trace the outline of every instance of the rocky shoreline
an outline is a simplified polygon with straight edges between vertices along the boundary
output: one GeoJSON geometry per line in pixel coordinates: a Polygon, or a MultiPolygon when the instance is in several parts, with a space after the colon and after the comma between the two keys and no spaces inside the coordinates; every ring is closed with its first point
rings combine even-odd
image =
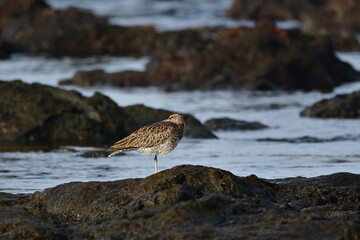
{"type": "MultiPolygon", "coordinates": [[[[78,72],[73,78],[60,81],[59,84],[65,85],[72,84],[81,86],[108,85],[121,87],[142,86],[158,86],[170,91],[208,89],[290,90],[301,90],[306,91],[317,90],[328,92],[341,84],[359,80],[360,74],[348,64],[341,61],[335,56],[335,50],[345,49],[354,51],[360,48],[357,40],[346,37],[334,38],[332,34],[311,33],[298,29],[278,29],[273,19],[259,17],[254,28],[242,27],[229,28],[219,27],[206,27],[174,31],[159,32],[152,26],[144,26],[128,27],[111,25],[106,17],[100,17],[90,12],[74,8],[59,10],[53,9],[43,0],[16,1],[0,0],[0,58],[6,58],[15,53],[40,54],[47,54],[54,57],[70,56],[77,57],[104,56],[149,56],[150,60],[144,72],[130,71],[107,73],[100,69],[84,72],[78,72]]],[[[353,28],[357,31],[357,25],[349,23],[353,28]]],[[[237,8],[236,2],[242,1],[235,1],[233,8],[237,8]]],[[[311,11],[307,14],[317,15],[311,11]]],[[[262,1],[256,1],[255,5],[262,1]]]]}
{"type": "MultiPolygon", "coordinates": [[[[155,109],[141,105],[122,107],[118,106],[114,101],[98,92],[90,97],[84,97],[79,92],[66,90],[36,83],[30,84],[18,80],[14,81],[0,81],[0,101],[2,105],[0,109],[0,132],[2,135],[1,143],[8,143],[15,142],[19,144],[24,143],[37,143],[42,142],[48,145],[52,143],[57,144],[65,143],[67,145],[71,144],[96,146],[108,144],[128,135],[137,129],[151,123],[166,119],[173,112],[160,109],[155,109]]],[[[193,116],[189,114],[184,114],[186,123],[185,136],[195,138],[216,138],[216,136],[199,121],[193,116]]]]}
{"type": "MultiPolygon", "coordinates": [[[[106,85],[119,87],[156,86],[168,91],[230,89],[304,91],[316,90],[328,93],[339,85],[360,80],[360,73],[335,55],[338,50],[360,50],[360,45],[355,34],[360,31],[360,1],[325,0],[317,2],[308,0],[292,1],[254,0],[235,0],[227,15],[233,18],[255,19],[255,27],[206,27],[175,31],[158,32],[154,26],[127,27],[112,25],[107,18],[77,8],[54,9],[44,0],[0,0],[0,59],[8,59],[13,54],[42,54],[53,57],[132,56],[146,56],[150,59],[144,71],[126,71],[108,73],[101,69],[77,72],[72,78],[60,81],[58,85],[77,85],[83,87],[106,85]],[[279,29],[275,21],[280,19],[296,19],[312,25],[307,29],[279,29]]],[[[292,239],[321,240],[325,239],[360,240],[360,175],[342,172],[310,178],[262,179],[254,175],[242,177],[223,170],[204,166],[181,165],[147,177],[103,182],[69,182],[30,194],[13,194],[0,192],[0,239],[59,240],[98,239],[216,239],[285,240],[292,239]]],[[[29,84],[14,79],[14,81],[0,81],[0,151],[17,151],[51,150],[52,145],[106,146],[147,124],[167,118],[173,112],[163,109],[154,109],[143,105],[119,106],[108,97],[100,93],[86,97],[77,92],[35,83],[29,84]]],[[[191,114],[184,114],[186,124],[185,137],[217,139],[212,131],[257,130],[268,128],[263,123],[224,118],[212,119],[203,124],[191,114]]],[[[360,118],[360,91],[318,102],[302,111],[301,116],[325,118],[360,118]]],[[[325,138],[310,136],[282,138],[257,138],[261,142],[314,143],[359,140],[359,135],[341,135],[325,138]]],[[[80,157],[87,158],[106,157],[107,150],[85,152],[80,157]]],[[[285,109],[286,104],[265,103],[251,108],[285,109]]],[[[29,161],[20,164],[33,164],[29,161]]]]}
{"type": "Polygon", "coordinates": [[[229,29],[213,29],[209,28],[186,30],[175,32],[159,33],[156,45],[144,72],[124,71],[113,73],[107,73],[101,70],[79,71],[70,79],[60,80],[59,85],[95,86],[106,85],[121,87],[152,86],[160,87],[168,91],[229,89],[266,90],[270,91],[275,90],[300,90],[304,91],[319,90],[325,92],[332,91],[335,87],[345,83],[360,80],[360,73],[349,64],[341,61],[336,57],[332,41],[328,38],[323,36],[316,36],[305,33],[298,29],[288,30],[276,28],[273,22],[269,21],[257,22],[254,28],[241,27],[229,29]]]}
{"type": "Polygon", "coordinates": [[[238,177],[227,171],[203,166],[181,165],[142,179],[128,179],[109,182],[76,182],[66,183],[43,191],[25,195],[17,194],[0,193],[0,239],[182,239],[315,239],[332,239],[353,240],[360,238],[360,191],[360,174],[339,173],[311,178],[298,177],[294,178],[266,180],[252,175],[245,177],[238,177]]]}
{"type": "Polygon", "coordinates": [[[245,0],[233,0],[231,7],[227,10],[227,16],[237,19],[251,19],[258,20],[262,19],[285,20],[298,20],[304,22],[307,30],[317,34],[331,33],[342,35],[350,35],[360,31],[360,18],[358,13],[360,9],[360,3],[356,1],[328,0],[319,1],[303,0],[296,2],[289,0],[283,0],[279,1],[275,0],[257,0],[253,1],[245,0]]]}
{"type": "MultiPolygon", "coordinates": [[[[0,109],[0,131],[2,135],[0,151],[29,149],[30,144],[35,149],[43,144],[43,148],[72,144],[103,147],[118,139],[128,135],[137,129],[154,122],[166,119],[173,111],[151,108],[144,105],[119,106],[109,98],[97,92],[91,97],[84,97],[80,93],[35,83],[30,85],[17,80],[0,82],[0,101],[3,105],[0,109]]],[[[305,109],[300,113],[302,117],[335,118],[359,118],[359,91],[348,94],[335,96],[334,98],[320,101],[305,109]]],[[[186,123],[185,136],[192,138],[218,138],[212,131],[225,130],[255,130],[264,129],[269,127],[259,122],[249,122],[228,118],[210,119],[203,124],[191,114],[183,113],[186,123]]],[[[261,141],[317,142],[328,141],[336,141],[344,138],[340,136],[330,139],[318,139],[307,137],[296,139],[257,139],[261,141]]]]}

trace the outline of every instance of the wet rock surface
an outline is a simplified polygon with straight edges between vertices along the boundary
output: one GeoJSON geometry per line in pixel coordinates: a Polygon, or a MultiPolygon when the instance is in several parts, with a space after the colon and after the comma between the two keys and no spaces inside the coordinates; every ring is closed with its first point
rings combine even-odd
{"type": "Polygon", "coordinates": [[[1,40],[0,41],[0,60],[3,59],[5,59],[9,57],[10,56],[9,54],[9,50],[8,50],[5,42],[1,40]]]}
{"type": "MultiPolygon", "coordinates": [[[[128,135],[138,128],[148,124],[168,118],[170,111],[153,109],[145,106],[137,107],[128,107],[124,108],[120,107],[109,98],[99,93],[95,93],[93,96],[88,98],[75,91],[69,91],[57,88],[39,84],[27,84],[20,81],[16,81],[4,82],[0,81],[0,101],[2,105],[0,109],[0,130],[2,142],[17,142],[19,146],[21,142],[28,142],[41,143],[48,146],[52,144],[72,144],[105,145],[128,135]]],[[[185,121],[188,126],[189,132],[187,136],[201,138],[210,138],[215,136],[195,118],[189,114],[185,114],[185,121]]]]}
{"type": "Polygon", "coordinates": [[[276,28],[271,21],[259,22],[255,28],[242,28],[224,29],[216,31],[207,31],[212,37],[203,37],[202,40],[192,45],[180,46],[173,48],[169,47],[155,53],[148,64],[146,69],[147,77],[152,85],[161,86],[169,90],[219,89],[236,88],[255,90],[294,90],[298,89],[306,91],[313,90],[330,91],[341,83],[358,80],[360,75],[349,64],[342,62],[335,56],[331,40],[325,37],[316,37],[303,33],[299,30],[284,30],[276,28]]]}
{"type": "MultiPolygon", "coordinates": [[[[343,83],[359,80],[360,76],[350,65],[339,60],[335,55],[332,42],[329,38],[322,36],[316,36],[304,33],[299,30],[285,30],[276,28],[272,21],[262,21],[254,28],[235,28],[231,29],[213,28],[201,28],[189,30],[173,31],[158,33],[156,39],[156,44],[146,68],[145,72],[136,72],[130,71],[109,74],[99,70],[79,72],[71,79],[60,82],[60,84],[72,84],[82,86],[105,85],[111,85],[123,87],[132,86],[157,86],[169,91],[207,89],[229,89],[272,90],[301,90],[308,91],[313,90],[330,91],[335,87],[343,83]]],[[[351,48],[352,43],[343,43],[343,48],[351,48]]]]}
{"type": "Polygon", "coordinates": [[[228,118],[217,118],[215,119],[210,119],[205,122],[204,125],[208,128],[213,131],[220,130],[258,130],[262,129],[267,128],[267,126],[258,122],[251,122],[239,120],[228,118]]]}
{"type": "Polygon", "coordinates": [[[348,173],[340,173],[312,178],[293,178],[269,180],[260,179],[253,175],[246,177],[237,177],[229,172],[218,169],[200,166],[182,165],[142,179],[128,179],[110,182],[76,182],[63,184],[40,192],[28,195],[16,195],[0,193],[0,226],[2,239],[13,239],[25,237],[31,239],[185,239],[352,239],[359,235],[360,185],[360,175],[348,173]]]}
{"type": "Polygon", "coordinates": [[[303,0],[296,2],[296,3],[290,0],[283,0],[279,1],[273,0],[257,0],[253,1],[249,0],[233,0],[232,4],[228,10],[226,15],[232,18],[239,19],[256,19],[289,20],[300,19],[305,18],[304,14],[309,15],[314,14],[317,5],[322,5],[324,1],[317,1],[303,0]]]}
{"type": "MultiPolygon", "coordinates": [[[[134,105],[128,106],[123,108],[124,112],[131,116],[136,122],[139,128],[154,122],[160,121],[165,119],[175,112],[172,112],[167,110],[150,108],[143,105],[134,105]]],[[[184,136],[195,138],[217,138],[212,132],[191,114],[183,114],[185,123],[185,131],[184,136]]]]}
{"type": "Polygon", "coordinates": [[[360,90],[352,93],[348,94],[337,95],[330,99],[325,99],[318,102],[306,108],[302,111],[300,115],[304,117],[328,118],[360,118],[360,90]]]}
{"type": "Polygon", "coordinates": [[[132,123],[132,119],[109,98],[99,93],[95,93],[92,97],[87,98],[75,91],[69,91],[39,84],[27,84],[20,81],[14,81],[10,82],[0,82],[0,101],[3,105],[0,109],[0,129],[2,137],[1,141],[52,141],[74,143],[88,142],[91,143],[114,140],[122,136],[126,136],[130,132],[136,130],[136,125],[132,123]]]}
{"type": "Polygon", "coordinates": [[[332,138],[321,138],[309,136],[306,136],[294,138],[265,138],[257,139],[257,141],[266,141],[275,142],[294,143],[317,143],[326,142],[345,141],[355,141],[359,139],[360,139],[360,135],[345,135],[341,136],[337,136],[332,138]]]}
{"type": "Polygon", "coordinates": [[[348,33],[360,31],[360,17],[358,13],[360,10],[360,5],[359,1],[347,0],[348,1],[336,0],[323,0],[319,1],[303,0],[295,2],[290,0],[257,0],[253,1],[249,0],[234,0],[226,15],[233,18],[248,19],[253,19],[294,20],[294,19],[303,21],[309,25],[309,27],[318,32],[344,32],[348,33]]]}
{"type": "Polygon", "coordinates": [[[42,0],[36,1],[34,0],[24,1],[0,0],[0,39],[6,42],[11,53],[21,52],[30,53],[48,53],[57,56],[73,56],[80,57],[96,55],[146,55],[154,47],[155,41],[155,29],[149,26],[139,27],[123,27],[110,25],[105,17],[100,17],[86,11],[73,8],[69,8],[62,10],[56,10],[49,7],[46,2],[42,0]]]}
{"type": "Polygon", "coordinates": [[[130,71],[132,70],[111,73],[107,73],[99,68],[95,70],[87,71],[80,71],[76,73],[74,77],[70,79],[66,79],[59,81],[59,85],[75,85],[85,87],[89,87],[99,85],[105,85],[121,87],[147,86],[146,77],[145,73],[140,71],[130,71]]]}
{"type": "Polygon", "coordinates": [[[288,103],[285,104],[283,103],[278,103],[260,104],[256,104],[244,107],[243,109],[248,110],[266,111],[271,110],[280,110],[285,108],[296,107],[302,106],[300,103],[296,102],[292,102],[288,103]]]}
{"type": "Polygon", "coordinates": [[[257,0],[253,1],[249,0],[233,0],[231,7],[227,11],[226,15],[231,18],[238,19],[251,19],[256,21],[267,20],[294,20],[299,21],[303,30],[317,36],[321,36],[325,35],[332,39],[335,49],[339,51],[360,51],[360,44],[357,35],[360,30],[360,18],[358,13],[360,10],[360,2],[351,0],[347,1],[337,0],[323,0],[319,1],[305,0],[296,1],[288,0],[257,0]]]}
{"type": "MultiPolygon", "coordinates": [[[[93,150],[95,151],[87,151],[81,154],[80,156],[84,158],[101,158],[108,157],[108,155],[113,151],[103,151],[99,150],[97,151],[93,150]]],[[[124,153],[120,153],[117,155],[125,155],[124,153]]]]}
{"type": "Polygon", "coordinates": [[[360,12],[360,2],[351,0],[344,1],[340,0],[329,0],[324,2],[324,6],[320,6],[320,8],[317,15],[311,16],[312,25],[313,31],[318,31],[317,29],[328,32],[339,32],[345,34],[356,33],[360,31],[360,17],[358,13],[360,12]]]}

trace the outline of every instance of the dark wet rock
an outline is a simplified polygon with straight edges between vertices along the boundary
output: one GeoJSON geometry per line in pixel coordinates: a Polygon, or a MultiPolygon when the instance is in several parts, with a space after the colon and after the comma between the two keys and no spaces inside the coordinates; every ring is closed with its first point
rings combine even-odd
{"type": "Polygon", "coordinates": [[[85,71],[81,71],[77,72],[73,78],[59,81],[59,85],[75,85],[84,87],[88,87],[98,85],[108,85],[122,87],[143,86],[147,86],[145,75],[145,73],[140,71],[130,71],[132,70],[111,73],[107,73],[99,68],[95,70],[85,71]]]}
{"type": "Polygon", "coordinates": [[[176,31],[171,31],[159,32],[157,36],[156,47],[155,52],[159,52],[158,53],[171,51],[178,50],[196,49],[209,42],[216,36],[219,30],[218,28],[204,27],[200,27],[200,28],[180,30],[176,31]]]}
{"type": "Polygon", "coordinates": [[[255,179],[259,183],[255,183],[250,179],[240,179],[229,172],[213,168],[208,168],[197,166],[183,165],[143,179],[130,179],[111,182],[97,182],[83,183],[79,182],[63,184],[51,189],[47,189],[43,192],[35,196],[30,207],[36,209],[40,207],[61,218],[74,221],[93,219],[97,219],[111,216],[126,217],[136,217],[136,215],[146,213],[151,214],[151,208],[164,207],[174,204],[213,195],[225,195],[236,198],[242,198],[246,196],[262,196],[271,199],[272,195],[271,190],[273,185],[256,178],[255,179]]]}
{"type": "Polygon", "coordinates": [[[320,33],[329,33],[333,32],[342,33],[352,33],[360,31],[360,17],[358,13],[360,12],[360,2],[352,0],[342,1],[344,0],[319,0],[321,1],[303,0],[298,1],[286,0],[234,0],[226,15],[233,18],[250,19],[258,20],[262,19],[283,20],[300,20],[306,23],[313,32],[320,33]]]}
{"type": "Polygon", "coordinates": [[[226,13],[228,17],[239,19],[250,19],[260,21],[265,19],[280,20],[297,20],[303,23],[303,30],[317,36],[325,35],[332,39],[334,48],[339,51],[360,51],[360,45],[357,34],[360,30],[360,18],[358,13],[360,12],[360,2],[352,0],[342,1],[344,0],[322,0],[318,1],[306,0],[295,1],[289,0],[233,0],[233,3],[226,13]]]}
{"type": "Polygon", "coordinates": [[[237,19],[256,19],[254,20],[262,19],[283,20],[287,20],[302,19],[306,17],[315,13],[317,7],[322,5],[326,0],[318,1],[302,0],[295,2],[291,0],[238,0],[233,0],[232,4],[227,11],[226,16],[237,19]]]}
{"type": "Polygon", "coordinates": [[[267,126],[258,122],[251,122],[239,120],[237,120],[229,118],[217,118],[215,119],[210,119],[205,122],[204,125],[208,128],[213,131],[220,130],[257,130],[267,128],[267,126]]]}
{"type": "Polygon", "coordinates": [[[334,87],[346,82],[354,81],[359,79],[359,73],[353,69],[350,65],[339,60],[335,55],[330,39],[323,37],[316,37],[303,33],[299,30],[284,30],[278,29],[270,22],[260,22],[254,29],[246,28],[239,28],[218,30],[212,38],[208,37],[199,44],[190,45],[176,49],[161,51],[157,52],[147,65],[146,75],[152,85],[162,86],[169,90],[219,89],[234,88],[242,88],[254,90],[275,90],[279,89],[288,90],[312,90],[331,91],[334,87]]]}
{"type": "Polygon", "coordinates": [[[357,33],[353,34],[340,35],[338,34],[332,33],[334,34],[329,33],[328,35],[331,39],[335,50],[338,51],[350,52],[355,51],[360,51],[360,42],[357,33]]]}
{"type": "MultiPolygon", "coordinates": [[[[147,124],[166,119],[170,115],[171,111],[153,109],[143,106],[132,106],[124,108],[120,107],[109,98],[99,93],[95,93],[93,96],[88,98],[75,91],[69,91],[57,88],[39,84],[27,84],[20,81],[0,82],[0,101],[2,105],[0,109],[0,124],[1,142],[4,142],[0,148],[5,150],[10,149],[21,150],[24,143],[27,147],[25,149],[31,148],[35,149],[40,146],[44,148],[56,148],[65,144],[88,145],[103,146],[128,135],[137,129],[147,124]],[[16,146],[7,143],[10,142],[16,142],[16,146]]],[[[187,136],[198,138],[215,138],[215,136],[195,118],[189,114],[185,114],[185,121],[187,125],[188,132],[187,136]]]]}
{"type": "Polygon", "coordinates": [[[306,108],[302,111],[300,115],[304,117],[328,118],[360,118],[360,91],[358,91],[348,94],[337,95],[334,97],[329,99],[325,99],[315,103],[313,105],[306,108]]]}
{"type": "Polygon", "coordinates": [[[289,103],[285,104],[279,103],[261,104],[250,105],[243,108],[244,109],[249,110],[263,111],[274,110],[278,110],[290,107],[297,107],[301,106],[301,104],[296,102],[292,103],[289,103]]]}
{"type": "Polygon", "coordinates": [[[13,1],[5,0],[1,0],[0,3],[0,11],[4,14],[8,13],[16,15],[20,15],[26,13],[32,12],[32,13],[37,11],[38,10],[48,9],[50,8],[46,1],[42,0],[11,0],[13,1]]]}
{"type": "Polygon", "coordinates": [[[69,91],[39,84],[27,84],[20,81],[13,81],[11,82],[0,82],[0,101],[2,105],[0,109],[0,130],[2,138],[1,141],[42,141],[47,144],[53,141],[57,142],[76,143],[91,143],[113,141],[128,134],[136,129],[136,126],[131,118],[109,98],[99,93],[95,93],[92,97],[87,98],[75,91],[69,91]]]}
{"type": "MultiPolygon", "coordinates": [[[[277,29],[271,21],[258,22],[254,29],[246,28],[223,29],[219,28],[204,28],[158,33],[156,39],[156,46],[153,51],[145,72],[137,72],[129,71],[109,74],[101,70],[78,72],[73,79],[63,81],[59,84],[73,84],[83,86],[103,85],[124,86],[157,86],[169,91],[184,90],[241,88],[253,90],[301,90],[308,91],[313,90],[330,91],[335,87],[343,83],[358,80],[360,75],[350,65],[339,60],[336,56],[330,39],[322,36],[317,37],[303,33],[299,30],[285,30],[277,29]]],[[[345,44],[344,42],[344,47],[352,47],[345,44]]]]}
{"type": "Polygon", "coordinates": [[[263,141],[278,142],[295,143],[315,143],[331,141],[331,139],[323,139],[315,137],[307,136],[303,136],[305,137],[291,138],[265,138],[257,139],[257,141],[263,141]]]}
{"type": "MultiPolygon", "coordinates": [[[[320,212],[327,209],[320,209],[322,207],[331,207],[332,204],[336,209],[339,208],[345,210],[349,208],[348,210],[359,210],[360,205],[359,204],[360,199],[357,199],[359,192],[351,191],[357,189],[360,185],[360,175],[348,173],[337,173],[329,175],[321,176],[313,178],[301,178],[277,180],[278,184],[285,184],[288,186],[281,191],[284,193],[284,200],[291,202],[303,201],[305,204],[303,211],[309,211],[312,207],[315,211],[316,206],[320,212]]],[[[332,216],[334,213],[328,211],[329,217],[332,216]]]]}
{"type": "Polygon", "coordinates": [[[345,34],[354,33],[360,32],[360,14],[359,16],[360,8],[360,2],[355,0],[345,0],[347,1],[339,0],[329,0],[324,2],[326,4],[320,8],[319,14],[313,15],[311,20],[312,22],[311,26],[313,31],[339,32],[345,34]]]}
{"type": "MultiPolygon", "coordinates": [[[[108,157],[108,155],[113,151],[89,151],[82,153],[80,156],[84,158],[101,158],[108,157]]],[[[124,155],[124,153],[118,153],[120,154],[116,154],[119,155],[124,155]]]]}
{"type": "Polygon", "coordinates": [[[123,27],[110,25],[105,17],[100,17],[86,11],[73,8],[69,8],[62,10],[55,10],[51,8],[43,1],[25,1],[1,0],[0,3],[0,39],[8,43],[8,49],[12,52],[39,53],[43,52],[52,54],[56,56],[72,56],[81,57],[95,55],[146,55],[155,45],[155,37],[156,33],[154,28],[150,26],[138,27],[123,27]]]}
{"type": "Polygon", "coordinates": [[[317,143],[326,142],[345,141],[355,141],[359,139],[360,139],[360,136],[358,135],[344,135],[342,136],[338,136],[331,138],[320,138],[316,137],[308,136],[293,138],[267,138],[257,139],[257,141],[264,141],[277,142],[296,143],[317,143]]]}
{"type": "Polygon", "coordinates": [[[47,219],[44,219],[26,211],[25,209],[21,209],[13,207],[0,206],[0,239],[36,239],[43,240],[54,239],[63,240],[67,239],[64,232],[57,228],[56,224],[55,224],[47,219]]]}
{"type": "Polygon", "coordinates": [[[65,237],[69,239],[222,239],[308,239],[312,240],[329,239],[357,239],[358,234],[360,202],[360,174],[340,173],[312,178],[294,178],[267,180],[260,179],[253,175],[246,177],[237,177],[229,172],[213,168],[198,166],[184,165],[169,169],[143,179],[130,179],[108,182],[76,182],[63,184],[25,197],[20,195],[0,194],[0,230],[0,238],[13,240],[12,236],[24,236],[28,239],[60,239],[65,237]],[[18,224],[10,223],[16,219],[18,224]]]}
{"type": "MultiPolygon", "coordinates": [[[[139,128],[154,122],[160,121],[166,119],[170,114],[175,113],[170,111],[161,109],[155,109],[141,105],[131,105],[133,106],[123,107],[124,112],[131,116],[136,122],[139,128]]],[[[197,119],[193,115],[189,114],[183,114],[185,123],[185,131],[184,136],[195,138],[218,138],[214,134],[197,119]]]]}
{"type": "Polygon", "coordinates": [[[9,54],[6,43],[0,39],[0,59],[5,59],[9,57],[9,54]]]}

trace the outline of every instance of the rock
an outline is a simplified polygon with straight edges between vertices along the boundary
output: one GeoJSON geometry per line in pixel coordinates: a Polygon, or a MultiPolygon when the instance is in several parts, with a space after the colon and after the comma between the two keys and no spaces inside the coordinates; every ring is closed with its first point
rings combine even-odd
{"type": "Polygon", "coordinates": [[[359,139],[360,139],[360,136],[358,135],[344,135],[342,136],[338,136],[331,138],[320,138],[316,137],[308,136],[293,138],[265,138],[257,139],[257,141],[266,141],[277,142],[296,143],[318,143],[325,142],[344,141],[355,141],[359,139]]]}
{"type": "MultiPolygon", "coordinates": [[[[175,113],[170,111],[161,109],[155,109],[147,107],[143,105],[131,105],[133,106],[124,107],[123,110],[136,121],[139,128],[154,122],[160,121],[168,118],[170,114],[175,113]]],[[[190,114],[183,114],[185,123],[185,132],[184,136],[194,138],[217,138],[209,129],[202,125],[200,121],[190,114]]]]}
{"type": "Polygon", "coordinates": [[[360,118],[360,90],[349,94],[337,95],[334,97],[329,99],[325,99],[315,103],[311,106],[304,109],[300,114],[301,116],[305,117],[328,118],[360,118]]]}
{"type": "Polygon", "coordinates": [[[330,33],[328,34],[327,34],[331,39],[335,50],[338,51],[349,52],[356,51],[360,51],[360,41],[358,40],[358,36],[355,34],[348,34],[342,35],[334,33],[330,33]]]}
{"type": "Polygon", "coordinates": [[[37,239],[42,240],[53,239],[66,240],[66,234],[62,231],[58,229],[56,224],[51,221],[47,219],[43,219],[35,215],[30,213],[24,209],[15,208],[15,207],[0,206],[0,227],[1,231],[0,236],[1,239],[37,239]]]}
{"type": "Polygon", "coordinates": [[[24,141],[45,142],[49,144],[52,142],[62,142],[68,144],[81,144],[88,143],[90,144],[111,142],[127,135],[136,129],[136,126],[131,118],[109,98],[99,93],[95,93],[92,97],[87,98],[75,91],[69,91],[39,84],[27,84],[20,81],[13,81],[11,82],[0,82],[0,101],[2,105],[0,109],[0,130],[3,141],[24,141]]]}
{"type": "Polygon", "coordinates": [[[47,4],[45,0],[11,0],[13,1],[5,0],[1,0],[0,3],[0,11],[5,14],[8,13],[12,14],[17,15],[25,14],[30,12],[32,13],[37,11],[38,10],[48,9],[50,8],[48,4],[47,4]]]}
{"type": "Polygon", "coordinates": [[[360,32],[360,17],[358,13],[360,12],[360,2],[352,0],[323,0],[319,1],[303,0],[295,2],[291,0],[257,0],[253,1],[249,0],[233,0],[231,7],[227,10],[227,16],[234,18],[259,20],[263,19],[282,20],[299,20],[305,22],[312,32],[329,33],[333,32],[346,34],[360,32]]]}
{"type": "MultiPolygon", "coordinates": [[[[80,156],[84,158],[103,158],[108,157],[108,155],[113,151],[89,151],[82,153],[80,156]]],[[[124,153],[120,153],[116,155],[120,156],[118,155],[124,155],[124,153]]]]}
{"type": "Polygon", "coordinates": [[[67,79],[59,81],[59,85],[74,85],[78,86],[87,87],[98,85],[104,85],[124,87],[139,86],[146,86],[146,80],[145,73],[140,71],[124,71],[111,73],[107,73],[99,68],[95,70],[85,71],[78,71],[72,79],[67,79]]]}
{"type": "Polygon", "coordinates": [[[182,50],[193,49],[195,50],[211,41],[212,38],[217,35],[219,30],[218,28],[204,27],[199,27],[201,28],[187,29],[175,31],[169,31],[159,32],[157,35],[156,46],[155,51],[156,53],[169,52],[176,50],[182,50]]]}
{"type": "Polygon", "coordinates": [[[248,110],[264,111],[273,110],[278,110],[291,107],[299,107],[302,105],[299,103],[295,102],[291,103],[292,102],[284,104],[282,103],[278,103],[260,104],[256,104],[243,107],[243,109],[248,110]]]}
{"type": "MultiPolygon", "coordinates": [[[[153,109],[143,106],[132,106],[124,108],[117,106],[117,104],[107,97],[99,93],[95,93],[93,96],[88,98],[75,91],[69,91],[35,83],[33,84],[28,84],[18,81],[4,82],[0,81],[0,101],[3,105],[0,109],[0,131],[3,144],[0,148],[15,150],[12,143],[16,142],[15,149],[28,149],[22,147],[31,144],[34,148],[43,147],[57,148],[60,145],[68,145],[72,144],[79,145],[86,145],[101,146],[110,144],[119,139],[128,135],[144,125],[165,119],[170,115],[170,111],[153,109]]],[[[217,138],[195,118],[191,115],[185,113],[185,120],[188,126],[189,133],[186,136],[198,138],[217,138]]]]}
{"type": "Polygon", "coordinates": [[[303,33],[299,30],[283,30],[275,28],[272,22],[260,22],[254,29],[246,28],[239,28],[218,30],[214,36],[203,41],[201,45],[196,44],[185,47],[157,52],[147,65],[146,73],[150,84],[163,87],[169,90],[221,89],[234,88],[257,90],[301,90],[308,91],[312,90],[331,91],[334,87],[346,82],[354,81],[359,79],[359,73],[348,64],[341,61],[336,57],[330,40],[326,38],[316,37],[303,33]]]}
{"type": "Polygon", "coordinates": [[[217,118],[215,119],[210,119],[205,122],[204,125],[208,128],[213,131],[220,130],[257,130],[266,128],[268,127],[258,122],[250,122],[238,120],[227,118],[217,118]]]}
{"type": "Polygon", "coordinates": [[[341,33],[344,35],[360,32],[360,17],[358,13],[360,12],[360,1],[348,0],[345,1],[341,0],[329,0],[324,2],[324,6],[320,6],[319,13],[315,15],[312,15],[312,22],[311,26],[313,31],[319,31],[319,29],[323,32],[332,32],[341,33]]]}
{"type": "Polygon", "coordinates": [[[7,47],[7,46],[4,41],[3,42],[0,38],[0,59],[5,59],[9,57],[9,53],[7,47]]]}
{"type": "Polygon", "coordinates": [[[48,212],[61,218],[73,221],[96,219],[111,216],[133,217],[141,211],[145,211],[151,207],[170,205],[187,201],[193,199],[198,199],[204,196],[211,196],[214,192],[234,197],[241,198],[247,195],[253,195],[258,190],[260,195],[267,195],[271,196],[271,192],[262,192],[261,187],[262,180],[258,186],[250,181],[239,179],[231,173],[218,169],[197,166],[183,165],[143,179],[129,179],[111,182],[97,182],[83,183],[79,182],[63,184],[51,189],[46,189],[43,193],[37,194],[31,204],[31,208],[37,209],[39,205],[48,212]],[[239,184],[244,184],[241,188],[239,184]]]}
{"type": "Polygon", "coordinates": [[[76,182],[63,184],[43,191],[25,196],[24,195],[0,194],[0,238],[5,239],[23,238],[30,239],[119,239],[259,239],[308,239],[312,240],[329,239],[356,239],[359,215],[360,203],[360,174],[340,173],[312,178],[294,178],[267,180],[260,179],[253,175],[246,177],[237,177],[229,172],[218,169],[200,166],[182,165],[142,179],[130,179],[108,182],[76,182]]]}
{"type": "Polygon", "coordinates": [[[332,39],[334,47],[337,51],[360,51],[360,44],[356,33],[360,32],[360,18],[358,12],[360,12],[360,1],[348,0],[344,1],[340,0],[324,0],[318,1],[306,0],[302,0],[295,2],[291,0],[233,0],[231,7],[227,11],[226,16],[236,19],[250,19],[258,21],[271,19],[274,20],[297,20],[303,23],[303,30],[317,36],[321,36],[325,35],[332,39]]]}
{"type": "Polygon", "coordinates": [[[147,55],[155,45],[155,37],[156,33],[154,28],[150,26],[136,27],[128,27],[114,26],[109,24],[106,18],[97,16],[89,12],[73,8],[69,8],[62,10],[55,10],[51,8],[43,1],[33,1],[35,0],[24,1],[0,0],[0,24],[1,26],[0,39],[8,43],[11,52],[39,53],[48,53],[57,56],[70,56],[81,57],[97,55],[147,55]]]}
{"type": "Polygon", "coordinates": [[[295,3],[294,1],[288,0],[253,0],[255,1],[247,0],[233,0],[232,4],[225,14],[229,17],[237,19],[262,19],[283,20],[306,19],[307,16],[315,14],[315,10],[317,9],[317,6],[326,1],[319,1],[301,0],[295,3]]]}

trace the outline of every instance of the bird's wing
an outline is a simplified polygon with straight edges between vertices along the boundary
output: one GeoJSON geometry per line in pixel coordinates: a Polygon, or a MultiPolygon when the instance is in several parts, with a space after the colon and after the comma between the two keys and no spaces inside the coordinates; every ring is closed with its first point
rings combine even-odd
{"type": "Polygon", "coordinates": [[[176,129],[176,124],[169,122],[157,122],[152,124],[151,124],[139,129],[130,135],[116,142],[111,148],[126,149],[130,148],[135,149],[141,147],[152,147],[161,144],[167,140],[173,133],[176,129]]]}

